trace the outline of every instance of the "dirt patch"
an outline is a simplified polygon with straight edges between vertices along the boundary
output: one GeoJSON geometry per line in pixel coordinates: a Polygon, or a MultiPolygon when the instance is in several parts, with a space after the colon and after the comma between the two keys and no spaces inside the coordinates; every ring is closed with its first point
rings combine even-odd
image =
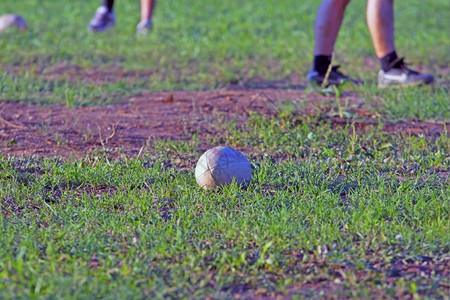
{"type": "Polygon", "coordinates": [[[20,65],[16,65],[5,63],[1,65],[1,68],[11,74],[19,75],[23,70],[27,70],[35,76],[47,81],[59,81],[80,82],[99,85],[110,83],[116,83],[121,81],[134,82],[141,80],[146,80],[156,71],[150,70],[143,71],[131,70],[125,70],[122,68],[114,65],[106,66],[99,66],[87,68],[84,68],[78,65],[67,62],[63,62],[52,65],[43,64],[43,63],[38,64],[29,61],[20,65]]]}
{"type": "Polygon", "coordinates": [[[126,71],[120,68],[114,67],[96,67],[85,69],[73,64],[61,63],[45,69],[39,75],[44,79],[48,81],[62,80],[63,79],[72,82],[82,82],[91,83],[99,85],[107,83],[116,83],[122,81],[136,82],[140,80],[147,80],[155,71],[126,71]]]}
{"type": "MultiPolygon", "coordinates": [[[[31,60],[18,63],[0,63],[0,69],[10,74],[20,76],[24,71],[42,79],[48,81],[57,81],[80,82],[87,84],[95,84],[99,85],[124,81],[129,82],[147,81],[149,77],[155,74],[161,75],[161,70],[124,70],[121,64],[120,60],[111,60],[105,58],[103,62],[95,66],[84,67],[73,63],[69,61],[63,61],[55,64],[50,61],[33,61],[31,60]]],[[[299,74],[294,72],[289,75],[278,80],[268,80],[261,76],[247,77],[233,80],[229,83],[238,83],[249,88],[304,88],[306,83],[305,80],[305,74],[299,74]]],[[[436,85],[449,89],[450,85],[450,69],[447,65],[443,65],[436,61],[431,64],[432,70],[429,65],[422,63],[414,65],[414,69],[422,72],[435,74],[436,78],[436,85]]],[[[367,69],[376,70],[379,66],[379,60],[371,56],[363,58],[362,63],[367,69]]],[[[267,63],[267,68],[273,73],[280,73],[282,68],[278,61],[270,59],[267,63]]],[[[177,78],[182,79],[182,77],[197,73],[197,66],[191,66],[187,73],[175,72],[177,78]]],[[[242,68],[242,74],[248,74],[253,66],[249,65],[242,68]]]]}
{"type": "Polygon", "coordinates": [[[350,262],[329,263],[325,258],[314,257],[309,261],[294,264],[305,277],[304,282],[294,284],[284,288],[284,293],[272,291],[270,287],[254,289],[246,289],[245,285],[236,284],[231,291],[234,299],[259,299],[274,300],[303,298],[308,299],[340,299],[359,298],[364,296],[356,294],[358,286],[364,286],[371,295],[370,299],[414,299],[418,297],[433,297],[439,292],[444,293],[448,288],[450,270],[449,266],[450,258],[446,255],[438,257],[418,256],[412,258],[395,258],[389,263],[373,259],[371,263],[360,263],[358,266],[350,262]],[[404,281],[417,283],[416,291],[411,291],[410,285],[405,285],[404,281]],[[434,288],[429,289],[430,285],[434,288]]]}
{"type": "MultiPolygon", "coordinates": [[[[234,120],[239,123],[244,123],[252,112],[269,117],[276,116],[282,103],[288,101],[302,107],[300,114],[316,114],[322,110],[322,115],[336,126],[342,126],[353,122],[356,128],[362,130],[372,126],[378,126],[377,115],[363,107],[364,99],[351,92],[345,93],[341,100],[350,103],[350,109],[355,118],[351,120],[323,114],[323,110],[330,110],[329,105],[334,101],[332,96],[325,97],[315,93],[307,93],[303,90],[270,89],[238,90],[227,89],[211,91],[186,91],[146,93],[136,97],[130,98],[127,102],[109,106],[72,108],[61,106],[40,107],[14,102],[0,102],[0,153],[6,155],[36,155],[43,156],[80,157],[90,151],[103,150],[111,150],[132,156],[137,155],[150,139],[188,140],[196,133],[200,138],[221,133],[211,126],[219,118],[225,122],[234,120]]],[[[399,122],[397,123],[384,123],[383,130],[394,133],[434,136],[444,133],[444,122],[399,122]]]]}

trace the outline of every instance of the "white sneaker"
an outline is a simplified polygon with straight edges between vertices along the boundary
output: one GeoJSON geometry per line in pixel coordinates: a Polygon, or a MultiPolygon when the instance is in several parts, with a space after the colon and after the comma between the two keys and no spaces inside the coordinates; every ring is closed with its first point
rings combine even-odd
{"type": "Polygon", "coordinates": [[[108,30],[111,27],[115,25],[115,15],[113,11],[109,12],[105,6],[101,6],[97,8],[97,9],[93,19],[91,21],[89,25],[89,30],[93,32],[100,32],[108,30]]]}
{"type": "Polygon", "coordinates": [[[430,74],[424,74],[411,69],[407,68],[404,58],[398,58],[393,62],[393,66],[390,70],[386,71],[380,70],[378,74],[378,86],[381,88],[385,88],[389,86],[398,86],[403,87],[420,85],[425,84],[432,84],[434,81],[434,76],[430,74]]]}
{"type": "Polygon", "coordinates": [[[137,35],[144,35],[148,34],[151,30],[153,26],[152,21],[153,20],[145,20],[147,21],[142,21],[138,23],[136,27],[136,31],[137,35]]]}

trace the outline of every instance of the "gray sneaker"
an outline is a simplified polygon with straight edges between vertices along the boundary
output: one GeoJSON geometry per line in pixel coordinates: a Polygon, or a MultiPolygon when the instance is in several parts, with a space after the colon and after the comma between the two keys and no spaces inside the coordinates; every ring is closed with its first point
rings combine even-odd
{"type": "MultiPolygon", "coordinates": [[[[338,85],[342,84],[346,82],[351,82],[355,84],[361,84],[364,82],[361,80],[353,79],[339,71],[340,65],[334,65],[336,66],[332,66],[332,68],[327,79],[326,86],[327,87],[331,85],[338,85]]],[[[325,79],[326,75],[327,74],[321,74],[315,70],[311,70],[308,75],[307,78],[309,83],[316,84],[320,86],[322,85],[325,79]]]]}
{"type": "Polygon", "coordinates": [[[153,20],[145,20],[147,21],[142,21],[137,24],[136,28],[136,32],[138,36],[144,35],[148,34],[151,30],[153,26],[152,21],[153,20]]]}
{"type": "Polygon", "coordinates": [[[115,16],[114,12],[108,12],[108,10],[105,6],[101,6],[97,8],[97,9],[93,19],[91,21],[89,25],[89,30],[93,32],[100,32],[108,30],[111,27],[115,25],[115,16]]]}
{"type": "Polygon", "coordinates": [[[430,74],[423,74],[419,72],[407,68],[404,62],[404,58],[399,58],[393,62],[393,66],[390,70],[386,71],[380,70],[378,74],[378,86],[381,88],[385,88],[389,86],[405,87],[409,86],[413,86],[425,84],[431,84],[434,80],[434,76],[430,74]]]}

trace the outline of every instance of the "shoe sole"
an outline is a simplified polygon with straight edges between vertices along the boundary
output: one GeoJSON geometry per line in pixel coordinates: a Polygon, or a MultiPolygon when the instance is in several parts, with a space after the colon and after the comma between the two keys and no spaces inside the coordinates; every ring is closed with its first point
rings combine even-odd
{"type": "Polygon", "coordinates": [[[425,85],[430,85],[434,82],[433,81],[427,82],[421,81],[417,81],[419,82],[401,83],[394,83],[396,82],[388,83],[378,83],[378,88],[384,89],[387,88],[392,88],[396,89],[401,88],[405,88],[418,86],[425,85]]]}
{"type": "Polygon", "coordinates": [[[93,27],[89,26],[88,29],[90,31],[94,33],[97,33],[106,31],[110,29],[110,28],[115,26],[115,23],[113,23],[109,25],[104,27],[98,28],[93,27]]]}

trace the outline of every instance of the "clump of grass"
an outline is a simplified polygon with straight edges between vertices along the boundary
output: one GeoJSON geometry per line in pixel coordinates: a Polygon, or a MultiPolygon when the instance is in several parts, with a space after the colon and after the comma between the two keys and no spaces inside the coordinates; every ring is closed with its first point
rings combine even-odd
{"type": "Polygon", "coordinates": [[[375,292],[388,295],[395,290],[407,295],[439,296],[445,293],[445,282],[435,285],[440,274],[432,273],[427,277],[402,275],[388,284],[379,278],[390,278],[392,268],[403,268],[403,261],[438,266],[446,264],[448,245],[448,171],[449,162],[447,136],[436,139],[393,136],[374,131],[361,134],[350,128],[332,129],[325,124],[295,126],[294,120],[266,120],[255,114],[244,127],[234,126],[229,133],[235,143],[240,143],[253,165],[253,179],[247,190],[233,184],[216,193],[206,192],[196,185],[192,170],[199,155],[198,143],[152,141],[139,158],[114,161],[99,153],[75,160],[0,157],[0,222],[3,232],[1,237],[0,288],[2,297],[61,296],[93,297],[126,296],[176,297],[234,295],[238,286],[280,293],[293,284],[322,280],[346,282],[338,291],[360,297],[375,292]],[[340,277],[338,270],[345,270],[347,277],[340,277]]]}

